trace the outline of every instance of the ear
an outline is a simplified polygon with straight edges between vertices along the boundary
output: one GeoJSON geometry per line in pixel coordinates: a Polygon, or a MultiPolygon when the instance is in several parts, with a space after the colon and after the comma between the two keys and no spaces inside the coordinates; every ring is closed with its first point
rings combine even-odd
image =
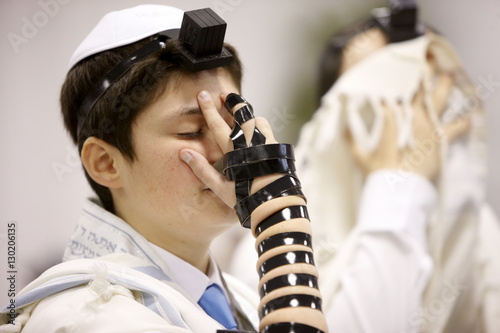
{"type": "Polygon", "coordinates": [[[102,140],[95,137],[88,137],[84,143],[81,154],[81,160],[88,174],[96,183],[109,188],[120,188],[122,185],[122,180],[120,176],[118,165],[119,165],[118,161],[123,158],[122,154],[117,148],[102,140]]]}

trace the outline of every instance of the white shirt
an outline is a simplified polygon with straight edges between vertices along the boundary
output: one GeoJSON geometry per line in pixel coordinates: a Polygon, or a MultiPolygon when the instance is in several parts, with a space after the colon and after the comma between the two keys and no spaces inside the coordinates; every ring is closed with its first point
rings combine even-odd
{"type": "MultiPolygon", "coordinates": [[[[437,200],[436,190],[430,182],[417,174],[388,170],[381,170],[370,174],[366,181],[360,203],[358,221],[354,232],[358,233],[354,254],[349,265],[340,275],[340,286],[329,304],[323,308],[331,332],[364,332],[405,333],[419,331],[418,317],[421,306],[421,297],[432,271],[432,261],[427,253],[425,233],[428,217],[437,200]]],[[[322,284],[328,283],[328,272],[319,267],[322,284]]]]}
{"type": "Polygon", "coordinates": [[[227,300],[228,296],[221,279],[219,270],[217,265],[210,255],[207,275],[192,265],[160,247],[150,242],[150,244],[167,266],[171,268],[171,276],[174,281],[185,290],[187,294],[197,301],[199,301],[208,286],[215,283],[223,290],[227,300]]]}

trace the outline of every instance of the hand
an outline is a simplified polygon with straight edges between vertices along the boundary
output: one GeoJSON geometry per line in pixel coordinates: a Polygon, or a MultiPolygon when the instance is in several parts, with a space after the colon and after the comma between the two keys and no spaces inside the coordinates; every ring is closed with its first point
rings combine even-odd
{"type": "MultiPolygon", "coordinates": [[[[442,140],[452,141],[469,131],[471,122],[469,117],[461,117],[450,123],[444,125],[442,133],[437,132],[428,111],[425,107],[422,88],[415,95],[412,103],[414,116],[413,121],[413,131],[416,145],[400,151],[397,146],[397,130],[393,112],[389,106],[383,104],[384,112],[384,126],[379,146],[369,155],[354,143],[349,133],[347,133],[347,139],[356,162],[366,175],[380,169],[400,169],[406,171],[415,172],[433,181],[440,169],[440,147],[442,140]]],[[[432,99],[438,118],[442,115],[446,108],[449,94],[453,85],[453,79],[448,74],[440,74],[432,99]]]]}
{"type": "MultiPolygon", "coordinates": [[[[228,205],[233,208],[236,203],[235,190],[235,182],[229,181],[208,162],[205,157],[193,150],[189,149],[185,149],[181,151],[181,157],[191,168],[197,177],[228,205]]],[[[213,135],[218,145],[225,154],[233,150],[233,143],[230,138],[232,129],[220,115],[212,99],[210,94],[205,91],[201,91],[198,95],[198,103],[210,131],[213,135]]],[[[276,143],[271,127],[265,118],[257,117],[244,123],[242,127],[247,143],[249,142],[253,134],[256,126],[266,138],[265,144],[276,143]]],[[[252,189],[255,187],[260,188],[271,181],[271,176],[257,178],[254,182],[252,189]]],[[[245,103],[240,103],[235,106],[231,112],[238,110],[245,103]]],[[[220,96],[223,106],[227,94],[221,94],[220,96]]]]}

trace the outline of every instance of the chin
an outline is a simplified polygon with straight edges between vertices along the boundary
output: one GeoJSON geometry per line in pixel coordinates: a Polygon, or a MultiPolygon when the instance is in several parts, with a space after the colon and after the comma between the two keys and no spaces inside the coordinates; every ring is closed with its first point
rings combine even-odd
{"type": "Polygon", "coordinates": [[[236,213],[234,208],[230,207],[211,190],[209,189],[205,189],[202,191],[206,197],[205,198],[209,200],[204,202],[203,207],[207,208],[206,213],[208,215],[217,216],[213,219],[220,223],[231,226],[233,226],[238,220],[236,213]],[[217,210],[217,212],[214,212],[213,215],[208,212],[208,209],[211,211],[217,210]]]}

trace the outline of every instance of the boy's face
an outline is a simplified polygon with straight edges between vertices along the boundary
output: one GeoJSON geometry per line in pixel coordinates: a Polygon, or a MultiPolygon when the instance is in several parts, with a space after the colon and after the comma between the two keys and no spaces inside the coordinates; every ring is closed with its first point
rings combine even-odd
{"type": "Polygon", "coordinates": [[[233,118],[221,103],[220,94],[239,91],[225,70],[220,68],[209,71],[204,71],[192,76],[182,76],[178,82],[165,90],[158,100],[139,114],[132,128],[132,140],[136,156],[133,162],[122,159],[120,163],[120,175],[123,181],[123,186],[112,193],[117,210],[117,214],[130,224],[150,241],[167,249],[178,242],[209,242],[237,221],[234,210],[225,204],[195,176],[188,165],[179,158],[181,149],[190,148],[202,154],[212,164],[219,160],[223,155],[207,125],[198,105],[196,97],[201,90],[206,90],[212,95],[221,116],[231,125],[233,118]]]}

